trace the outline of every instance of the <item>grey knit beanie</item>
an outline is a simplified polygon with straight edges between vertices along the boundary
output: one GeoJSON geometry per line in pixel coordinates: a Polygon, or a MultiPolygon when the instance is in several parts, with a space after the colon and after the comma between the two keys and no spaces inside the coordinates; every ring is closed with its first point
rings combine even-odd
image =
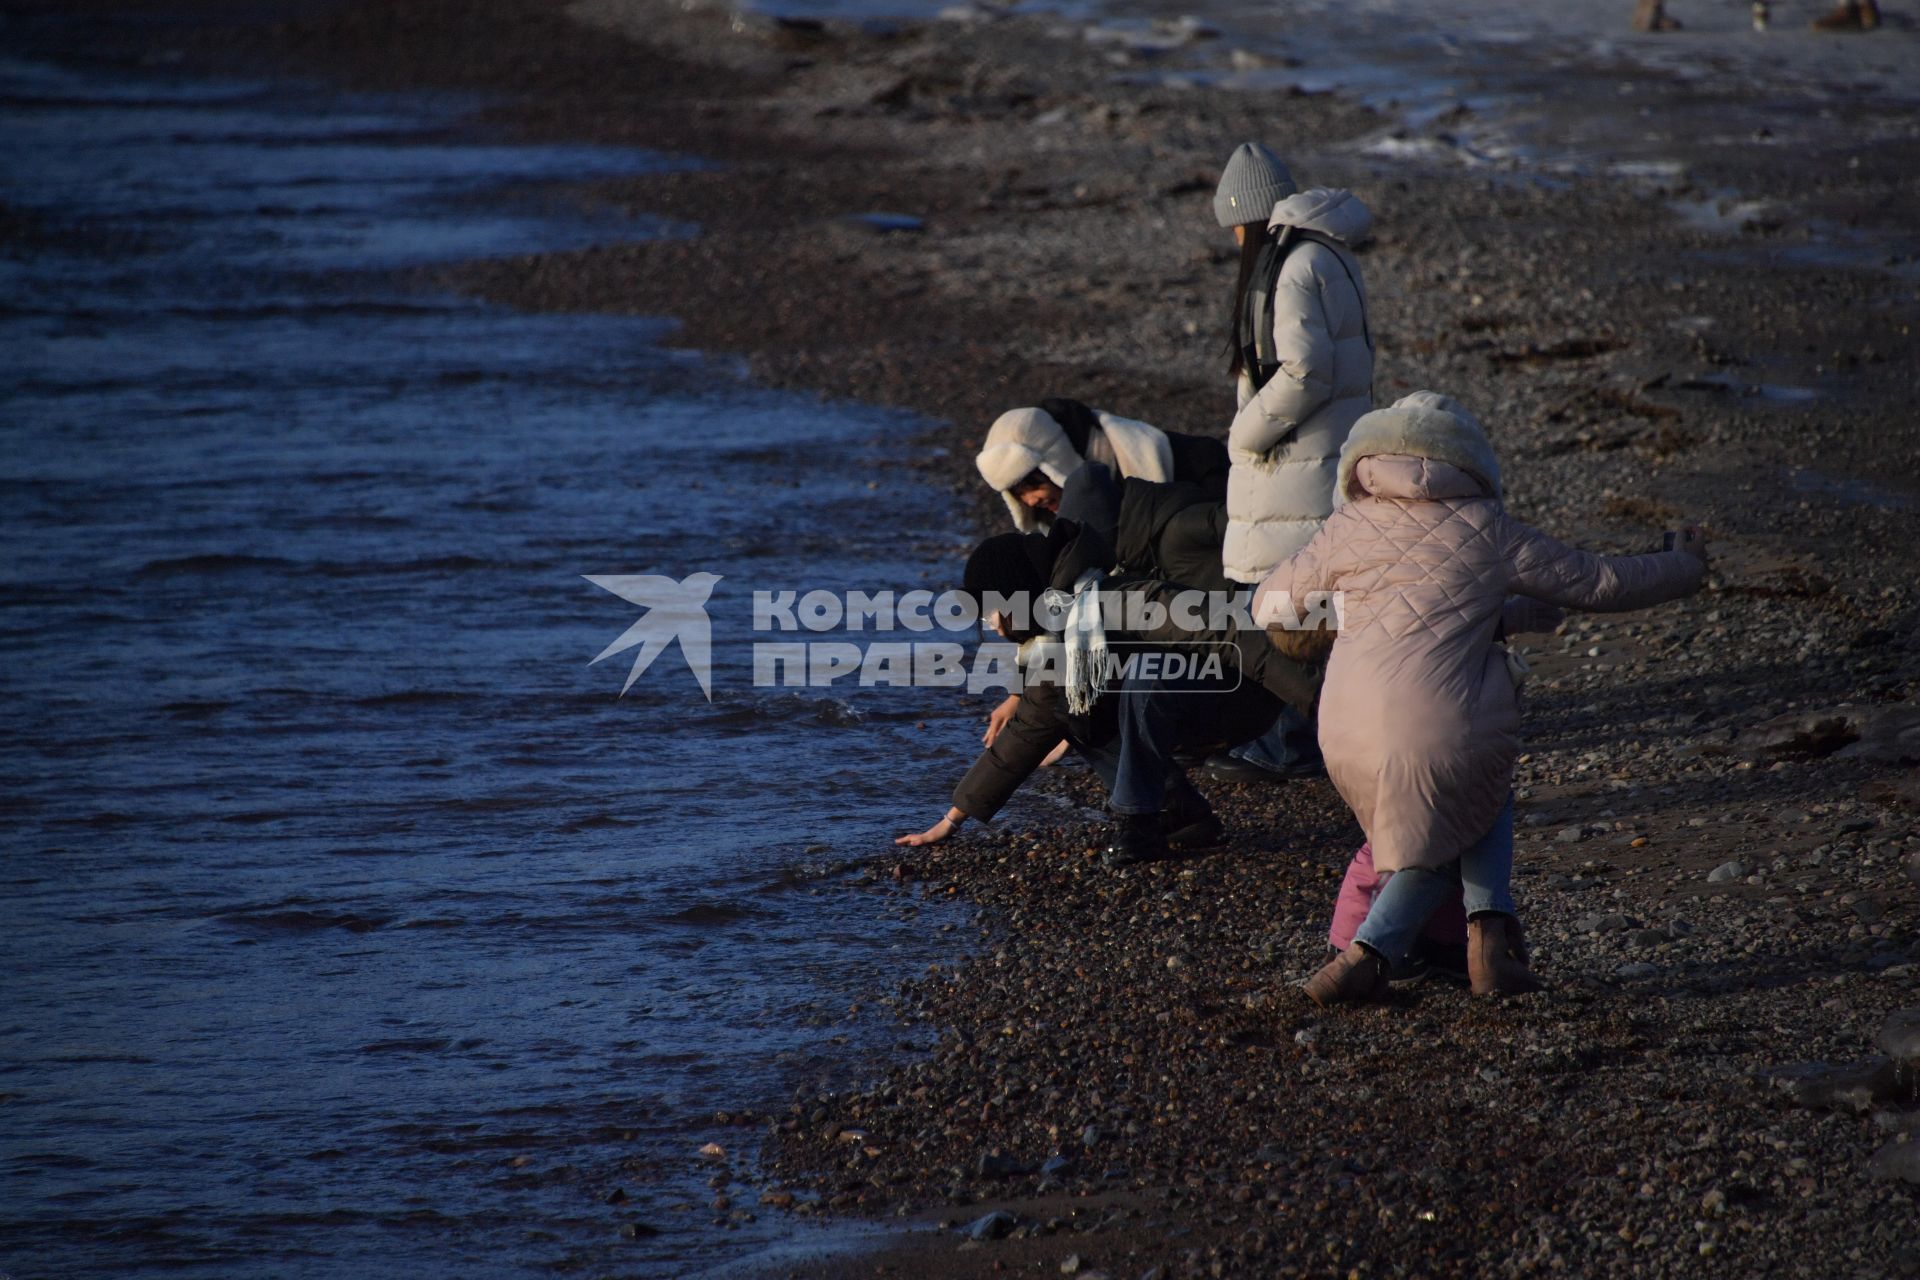
{"type": "Polygon", "coordinates": [[[1226,166],[1214,196],[1214,211],[1220,227],[1226,228],[1248,223],[1266,223],[1275,205],[1299,190],[1285,164],[1263,145],[1248,142],[1237,147],[1226,166]]]}

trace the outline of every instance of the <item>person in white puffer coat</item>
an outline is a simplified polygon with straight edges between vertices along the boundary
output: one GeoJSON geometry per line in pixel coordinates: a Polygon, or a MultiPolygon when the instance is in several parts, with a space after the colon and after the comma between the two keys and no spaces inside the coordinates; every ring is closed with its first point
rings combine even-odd
{"type": "MultiPolygon", "coordinates": [[[[1230,344],[1238,407],[1227,439],[1230,461],[1223,568],[1230,581],[1254,584],[1311,538],[1332,510],[1340,451],[1354,422],[1371,409],[1373,349],[1363,278],[1351,249],[1369,238],[1372,214],[1350,191],[1323,189],[1299,191],[1286,165],[1264,146],[1247,142],[1234,150],[1212,202],[1218,224],[1232,231],[1240,248],[1230,344]]],[[[1207,761],[1208,775],[1232,782],[1275,782],[1320,771],[1312,723],[1290,707],[1266,735],[1207,761]]]]}
{"type": "Polygon", "coordinates": [[[1232,367],[1238,406],[1229,434],[1228,532],[1224,555],[1225,572],[1235,581],[1253,584],[1310,538],[1333,508],[1333,486],[1340,450],[1354,421],[1372,408],[1373,345],[1361,270],[1351,251],[1371,233],[1371,211],[1348,190],[1296,190],[1284,164],[1256,144],[1244,144],[1230,161],[1215,198],[1216,218],[1242,246],[1235,300],[1232,367]],[[1255,273],[1264,247],[1276,241],[1285,249],[1272,287],[1271,334],[1250,331],[1266,318],[1254,295],[1265,286],[1255,273]]]}

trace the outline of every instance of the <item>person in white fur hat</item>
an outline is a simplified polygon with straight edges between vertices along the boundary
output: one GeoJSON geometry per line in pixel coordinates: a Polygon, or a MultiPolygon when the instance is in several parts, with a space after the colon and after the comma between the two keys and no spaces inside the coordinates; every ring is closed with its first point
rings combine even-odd
{"type": "Polygon", "coordinates": [[[1018,532],[1044,532],[1051,524],[1067,481],[1090,461],[1106,465],[1124,479],[1135,478],[1160,483],[1179,481],[1199,485],[1218,501],[1225,498],[1229,462],[1225,446],[1219,440],[1165,431],[1146,423],[1091,408],[1073,399],[1049,398],[1036,407],[1015,408],[1001,415],[991,426],[975,462],[981,475],[1004,499],[1018,532]]]}

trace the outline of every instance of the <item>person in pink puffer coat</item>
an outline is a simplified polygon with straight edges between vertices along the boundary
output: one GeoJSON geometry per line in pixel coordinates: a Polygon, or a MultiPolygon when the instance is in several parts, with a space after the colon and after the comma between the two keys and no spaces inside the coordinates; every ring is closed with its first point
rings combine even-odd
{"type": "Polygon", "coordinates": [[[1698,589],[1706,568],[1705,538],[1695,529],[1678,536],[1674,551],[1608,558],[1572,549],[1504,514],[1498,462],[1480,424],[1456,401],[1434,392],[1417,392],[1358,420],[1340,455],[1335,511],[1307,544],[1275,568],[1255,592],[1254,617],[1271,628],[1312,617],[1315,593],[1334,593],[1339,625],[1320,701],[1320,742],[1331,779],[1366,833],[1376,870],[1391,874],[1348,948],[1309,981],[1307,994],[1320,1005],[1375,997],[1435,909],[1460,885],[1467,910],[1469,974],[1476,994],[1533,990],[1508,885],[1512,859],[1511,778],[1519,742],[1518,676],[1497,632],[1536,603],[1567,608],[1624,611],[1683,597],[1698,589]]]}

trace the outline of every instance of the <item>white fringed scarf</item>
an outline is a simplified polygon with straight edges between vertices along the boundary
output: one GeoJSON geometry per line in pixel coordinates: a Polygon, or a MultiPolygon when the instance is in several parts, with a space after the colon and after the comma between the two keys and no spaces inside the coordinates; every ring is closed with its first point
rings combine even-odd
{"type": "Polygon", "coordinates": [[[1067,706],[1070,714],[1080,716],[1089,714],[1096,700],[1106,667],[1107,647],[1100,604],[1100,586],[1105,576],[1101,570],[1088,569],[1076,581],[1071,593],[1051,588],[1045,593],[1044,602],[1051,612],[1066,611],[1062,637],[1065,646],[1067,706]]]}

